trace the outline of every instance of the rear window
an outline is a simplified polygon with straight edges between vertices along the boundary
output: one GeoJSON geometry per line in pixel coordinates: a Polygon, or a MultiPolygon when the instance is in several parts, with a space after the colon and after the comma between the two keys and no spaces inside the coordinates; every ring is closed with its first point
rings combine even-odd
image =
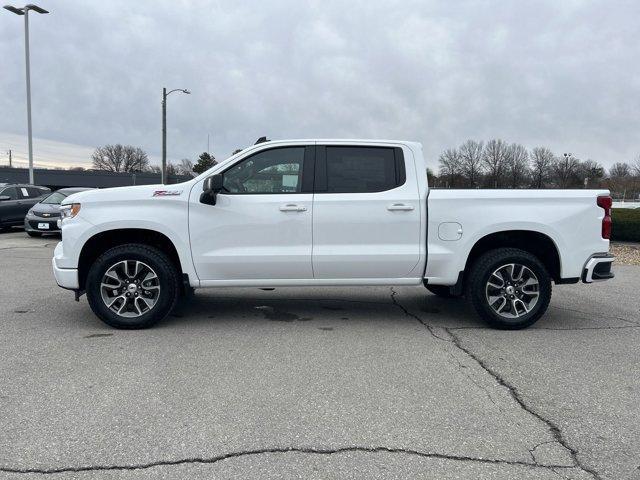
{"type": "Polygon", "coordinates": [[[326,157],[327,193],[350,193],[379,192],[392,189],[404,182],[404,173],[398,171],[395,152],[393,148],[375,147],[335,147],[327,146],[326,151],[326,157]]]}

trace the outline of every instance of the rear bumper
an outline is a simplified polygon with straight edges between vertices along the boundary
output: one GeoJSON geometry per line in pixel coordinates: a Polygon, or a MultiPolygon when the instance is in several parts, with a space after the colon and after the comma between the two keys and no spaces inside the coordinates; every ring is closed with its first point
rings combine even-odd
{"type": "Polygon", "coordinates": [[[59,268],[56,261],[59,256],[62,256],[62,242],[59,242],[54,251],[54,256],[52,259],[52,268],[57,284],[61,287],[66,289],[77,290],[79,289],[78,270],[74,268],[59,268]]]}
{"type": "Polygon", "coordinates": [[[607,280],[615,277],[614,274],[611,270],[613,262],[615,258],[613,255],[607,254],[598,254],[591,257],[585,264],[582,275],[582,281],[585,283],[590,283],[607,280]]]}

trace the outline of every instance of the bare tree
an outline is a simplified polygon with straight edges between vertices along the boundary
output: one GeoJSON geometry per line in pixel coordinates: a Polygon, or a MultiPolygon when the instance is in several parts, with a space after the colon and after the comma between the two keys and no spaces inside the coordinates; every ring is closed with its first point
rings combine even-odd
{"type": "Polygon", "coordinates": [[[545,147],[537,147],[532,150],[531,160],[532,158],[532,179],[534,188],[544,188],[551,175],[552,166],[555,160],[555,156],[551,150],[545,147]]]}
{"type": "Polygon", "coordinates": [[[126,145],[117,144],[115,145],[107,145],[96,148],[91,157],[94,169],[115,172],[140,172],[146,170],[150,164],[146,153],[138,147],[126,145]]]}
{"type": "Polygon", "coordinates": [[[178,174],[183,175],[195,177],[197,174],[193,171],[194,163],[189,159],[185,158],[180,160],[180,163],[176,167],[178,174]]]}
{"type": "Polygon", "coordinates": [[[558,188],[569,188],[572,186],[577,186],[580,182],[578,173],[579,171],[580,163],[578,159],[570,155],[564,155],[561,157],[556,158],[552,168],[554,181],[558,188]]]}
{"type": "Polygon", "coordinates": [[[488,141],[485,147],[483,157],[483,162],[486,168],[488,177],[490,184],[493,188],[498,188],[504,175],[505,165],[509,146],[503,140],[497,139],[493,139],[488,141]]]}
{"type": "Polygon", "coordinates": [[[461,165],[461,172],[468,182],[470,188],[475,188],[482,174],[483,142],[479,142],[472,140],[467,140],[458,149],[461,165]]]}
{"type": "Polygon", "coordinates": [[[168,161],[166,167],[166,172],[167,176],[174,176],[178,174],[178,169],[177,165],[173,163],[168,161]]]}
{"type": "MultiPolygon", "coordinates": [[[[179,175],[179,166],[167,160],[166,169],[167,176],[172,176],[179,175]]],[[[157,174],[161,174],[162,171],[160,165],[148,165],[144,172],[147,172],[157,174]]]]}
{"type": "Polygon", "coordinates": [[[510,187],[515,189],[524,185],[529,175],[529,155],[525,147],[519,144],[513,143],[509,148],[507,152],[506,163],[506,171],[510,187]]]}
{"type": "Polygon", "coordinates": [[[631,166],[629,164],[621,162],[615,162],[609,170],[609,176],[610,178],[609,182],[610,190],[613,192],[614,196],[624,199],[627,197],[627,194],[633,195],[634,185],[631,166]]]}
{"type": "Polygon", "coordinates": [[[610,177],[615,178],[627,178],[632,176],[632,170],[629,164],[620,162],[618,162],[613,164],[611,168],[609,169],[609,173],[610,177]]]}
{"type": "Polygon", "coordinates": [[[638,155],[632,164],[631,167],[635,176],[638,177],[640,177],[640,155],[638,155]]]}
{"type": "Polygon", "coordinates": [[[457,177],[459,177],[461,173],[461,159],[457,149],[447,149],[439,156],[439,165],[440,176],[447,178],[447,187],[454,187],[457,177]]]}
{"type": "Polygon", "coordinates": [[[584,180],[585,184],[585,188],[588,187],[599,187],[601,182],[604,177],[605,173],[604,168],[597,162],[593,160],[589,159],[580,164],[579,173],[580,178],[584,180]]]}
{"type": "Polygon", "coordinates": [[[435,174],[431,168],[427,168],[426,170],[428,185],[432,187],[433,187],[437,186],[438,178],[435,174]]]}
{"type": "Polygon", "coordinates": [[[635,194],[634,198],[640,199],[640,155],[638,155],[631,165],[633,176],[632,189],[635,194]]]}

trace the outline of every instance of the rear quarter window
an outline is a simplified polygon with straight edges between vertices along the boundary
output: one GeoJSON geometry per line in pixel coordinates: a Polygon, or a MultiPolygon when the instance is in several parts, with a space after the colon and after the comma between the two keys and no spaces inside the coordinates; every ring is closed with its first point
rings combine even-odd
{"type": "Polygon", "coordinates": [[[28,187],[27,189],[30,197],[39,197],[49,192],[47,190],[32,187],[28,187]]]}

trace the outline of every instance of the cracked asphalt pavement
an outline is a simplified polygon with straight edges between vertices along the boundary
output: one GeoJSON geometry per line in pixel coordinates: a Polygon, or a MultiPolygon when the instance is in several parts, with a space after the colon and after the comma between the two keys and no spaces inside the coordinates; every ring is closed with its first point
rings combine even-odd
{"type": "Polygon", "coordinates": [[[462,300],[439,299],[420,287],[371,288],[237,289],[201,290],[158,327],[143,331],[117,331],[102,324],[92,314],[84,298],[76,304],[71,293],[56,287],[49,265],[55,238],[30,239],[21,231],[0,236],[0,479],[294,478],[575,479],[640,479],[640,266],[617,266],[615,280],[598,285],[556,286],[549,313],[530,330],[512,332],[486,329],[462,300]]]}

